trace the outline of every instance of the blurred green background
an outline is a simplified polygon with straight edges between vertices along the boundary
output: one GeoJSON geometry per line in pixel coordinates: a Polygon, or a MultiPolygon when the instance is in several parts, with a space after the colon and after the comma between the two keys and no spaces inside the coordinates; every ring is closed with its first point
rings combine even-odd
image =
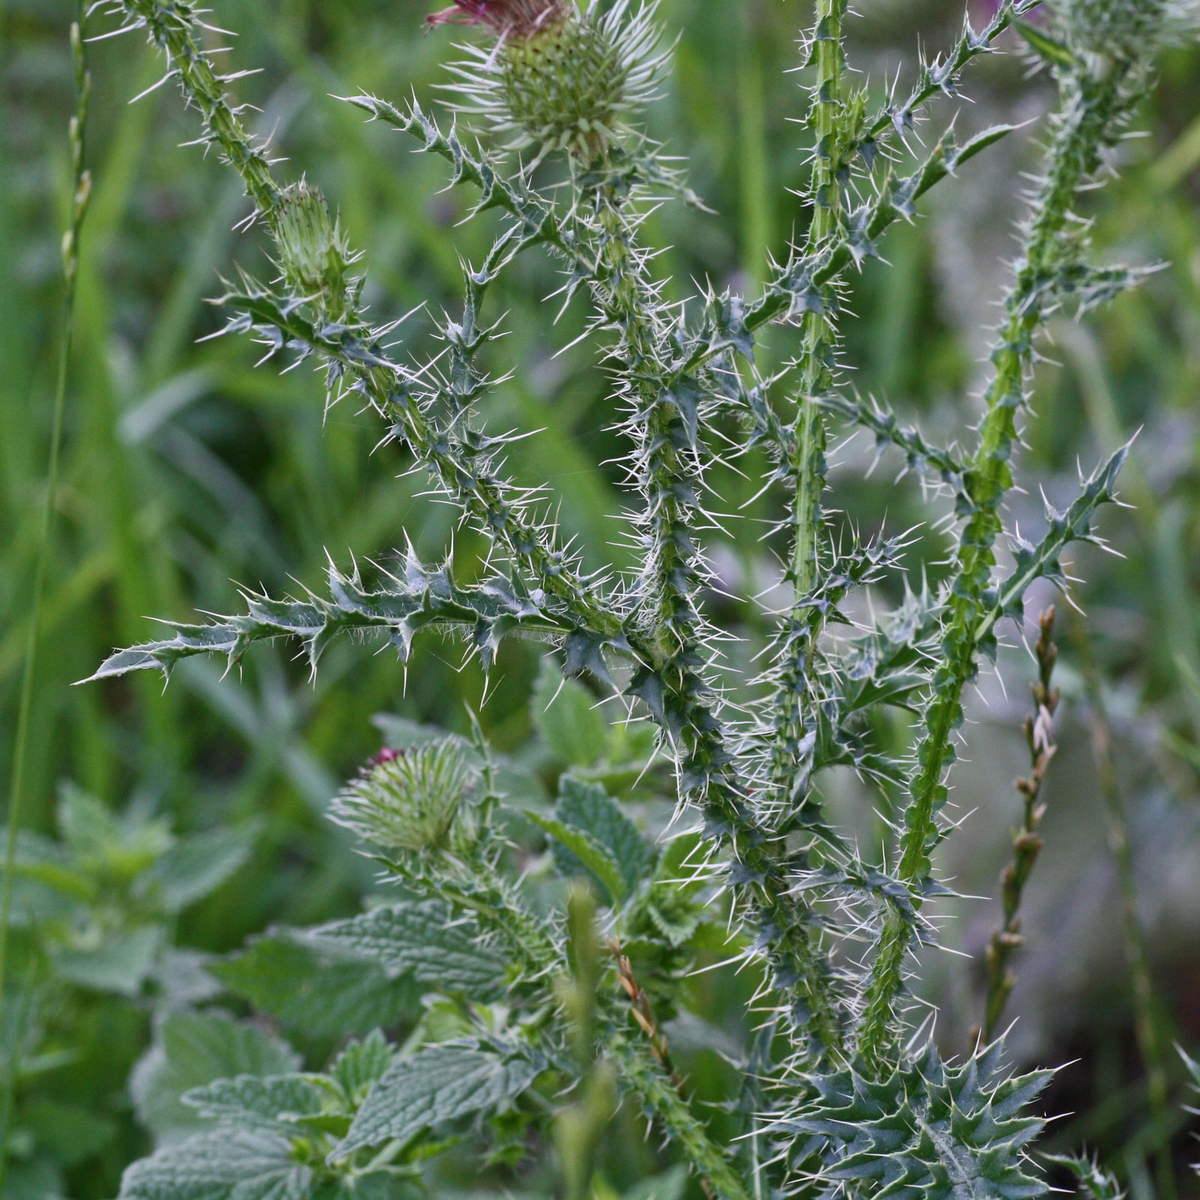
{"type": "MultiPolygon", "coordinates": [[[[335,645],[311,682],[287,648],[257,648],[239,672],[188,662],[165,693],[149,676],[73,688],[109,651],[154,636],[150,616],[187,620],[196,610],[237,611],[237,584],[281,591],[320,584],[327,555],[386,563],[407,532],[427,558],[453,549],[469,572],[481,548],[390,446],[372,453],[379,429],[347,402],[324,414],[321,382],[307,369],[255,368],[256,349],[242,340],[197,341],[222,317],[208,302],[237,262],[263,269],[263,247],[231,231],[247,205],[215,156],[180,146],[197,134],[172,86],[128,105],[159,78],[160,64],[135,35],[91,49],[95,95],[87,161],[96,176],[84,247],[62,487],[50,562],[24,823],[34,833],[54,838],[62,786],[69,782],[113,811],[134,813],[117,842],[150,821],[184,834],[239,829],[253,849],[203,901],[165,916],[172,940],[203,953],[224,953],[273,921],[305,923],[356,910],[368,873],[322,813],[347,773],[380,745],[372,717],[383,711],[462,730],[484,684],[476,664],[460,669],[457,649],[430,640],[406,671],[372,646],[335,645]]],[[[1032,536],[1042,520],[1039,486],[1060,503],[1084,468],[1140,429],[1124,491],[1131,508],[1107,512],[1104,532],[1124,557],[1078,553],[1074,598],[1087,617],[1063,615],[1061,749],[1045,792],[1047,848],[1028,895],[1013,1053],[1023,1061],[1073,1062],[1053,1088],[1047,1147],[1100,1149],[1139,1197],[1169,1143],[1179,1188],[1200,1194],[1187,1169],[1186,1123],[1173,1042],[1195,1052],[1200,1043],[1200,50],[1171,52],[1137,125],[1142,136],[1121,146],[1118,178],[1090,202],[1100,257],[1166,265],[1138,292],[1080,325],[1064,316],[1039,372],[1021,477],[1028,487],[1009,517],[1032,536]],[[1170,1104],[1151,1103],[1122,931],[1122,878],[1110,846],[1123,828],[1155,995],[1150,1003],[1170,1104]]],[[[434,102],[453,33],[426,34],[418,0],[214,0],[213,24],[238,31],[229,69],[263,68],[235,86],[294,174],[308,173],[338,206],[356,244],[366,251],[372,312],[381,320],[424,306],[453,306],[459,254],[482,246],[485,229],[458,229],[465,197],[443,191],[442,167],[330,97],[361,90],[434,102]]],[[[1026,172],[1050,93],[1018,58],[998,56],[972,69],[963,88],[973,101],[935,110],[970,130],[996,120],[1031,123],[939,191],[915,225],[898,229],[858,279],[846,327],[846,358],[861,391],[886,397],[935,436],[967,439],[1026,172]]],[[[73,102],[66,34],[70,0],[8,0],[0,5],[0,776],[7,780],[38,530],[58,331],[58,246],[69,196],[66,126],[73,102]]],[[[692,183],[714,215],[663,208],[648,225],[676,279],[674,296],[691,295],[692,279],[752,290],[803,218],[799,188],[806,170],[796,35],[808,16],[802,0],[662,0],[662,19],[678,39],[674,76],[653,114],[653,131],[689,160],[692,183]]],[[[513,271],[492,313],[511,331],[500,356],[519,370],[486,404],[489,426],[541,431],[516,446],[513,470],[529,482],[550,483],[590,562],[631,562],[620,514],[619,445],[602,374],[585,349],[554,355],[584,327],[573,309],[552,332],[545,297],[558,284],[548,262],[531,259],[513,271]]],[[[21,1086],[27,1104],[49,1104],[88,1152],[64,1159],[67,1195],[99,1198],[114,1193],[121,1165],[148,1146],[124,1085],[149,1033],[152,980],[132,997],[97,986],[44,1014],[46,1044],[63,1055],[21,1086]]],[[[1010,781],[1027,765],[1020,731],[1034,667],[1013,630],[998,672],[982,679],[953,802],[974,815],[946,850],[946,869],[964,894],[994,898],[1019,803],[1010,781]]],[[[979,955],[997,918],[990,900],[955,903],[944,931],[946,946],[967,953],[930,956],[923,996],[939,1005],[938,1038],[961,1053],[979,1013],[979,955]]],[[[943,45],[962,14],[958,0],[869,0],[850,28],[857,67],[877,86],[896,76],[917,45],[943,45]]],[[[834,454],[834,505],[862,529],[901,529],[930,517],[913,484],[860,437],[834,454]]],[[[536,654],[521,646],[505,648],[481,720],[496,746],[517,752],[531,735],[526,700],[537,676],[536,654]]],[[[756,541],[755,522],[772,514],[770,496],[710,548],[723,587],[736,597],[762,591],[778,577],[770,547],[756,541]]],[[[834,776],[822,783],[864,839],[877,838],[887,800],[834,776]]],[[[713,611],[748,649],[762,642],[751,606],[713,595],[713,611]]],[[[731,512],[758,489],[754,480],[720,472],[716,481],[731,512]]],[[[428,345],[429,317],[417,309],[400,337],[428,345]]],[[[913,558],[935,560],[942,543],[927,530],[913,558]]]]}

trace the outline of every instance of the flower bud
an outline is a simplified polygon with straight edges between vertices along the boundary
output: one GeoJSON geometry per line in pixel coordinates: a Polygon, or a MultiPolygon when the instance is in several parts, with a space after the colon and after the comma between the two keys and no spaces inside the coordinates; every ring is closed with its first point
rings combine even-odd
{"type": "Polygon", "coordinates": [[[456,7],[431,16],[432,23],[460,22],[485,25],[499,38],[496,47],[467,47],[474,60],[453,68],[461,81],[454,90],[468,99],[461,111],[479,116],[498,131],[516,134],[510,148],[535,147],[538,161],[551,151],[562,150],[584,163],[604,156],[636,109],[652,97],[668,56],[654,53],[657,37],[651,4],[630,15],[630,0],[621,0],[602,14],[594,3],[583,13],[565,0],[456,0],[456,7]]]}
{"type": "Polygon", "coordinates": [[[299,296],[319,304],[336,318],[345,307],[347,288],[347,272],[352,260],[347,240],[319,189],[302,180],[284,190],[280,199],[275,237],[281,271],[288,288],[299,296]]]}
{"type": "Polygon", "coordinates": [[[330,809],[333,819],[385,852],[417,852],[447,849],[456,819],[470,784],[470,773],[458,743],[448,740],[402,752],[389,751],[375,757],[335,799],[330,809]]]}
{"type": "Polygon", "coordinates": [[[1162,47],[1195,36],[1200,10],[1195,0],[1054,0],[1052,10],[1071,47],[1081,51],[1120,61],[1150,60],[1162,47]]]}

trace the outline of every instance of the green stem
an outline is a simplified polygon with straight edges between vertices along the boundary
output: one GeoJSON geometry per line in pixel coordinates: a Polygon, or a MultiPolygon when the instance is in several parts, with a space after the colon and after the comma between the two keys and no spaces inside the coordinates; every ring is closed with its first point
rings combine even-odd
{"type": "MultiPolygon", "coordinates": [[[[1060,103],[1048,159],[1047,175],[1034,202],[1024,255],[1006,303],[1006,318],[992,355],[994,374],[985,396],[986,409],[976,453],[964,479],[965,500],[972,507],[959,541],[952,589],[947,606],[940,664],[934,674],[900,845],[898,876],[911,890],[914,909],[922,905],[929,880],[932,850],[940,837],[938,816],[948,797],[945,775],[955,757],[952,739],[963,718],[962,691],[976,676],[978,652],[994,640],[990,624],[979,634],[995,563],[994,547],[1001,531],[1000,507],[1013,481],[1009,464],[1016,437],[1016,415],[1025,404],[1027,375],[1034,360],[1034,342],[1048,312],[1062,297],[1055,285],[1058,269],[1069,256],[1073,201],[1100,165],[1100,151],[1113,137],[1128,100],[1123,88],[1128,69],[1117,64],[1098,78],[1079,69],[1065,71],[1060,78],[1060,103]]],[[[858,1036],[859,1052],[870,1062],[886,1054],[892,1035],[895,999],[902,986],[903,962],[913,936],[913,923],[898,907],[890,906],[884,913],[858,1036]]]]}
{"type": "Polygon", "coordinates": [[[751,1200],[751,1194],[720,1148],[697,1119],[669,1076],[655,1060],[647,1047],[619,1039],[612,1043],[612,1050],[624,1078],[637,1093],[647,1114],[659,1122],[683,1150],[690,1165],[711,1187],[714,1193],[723,1200],[751,1200]]]}
{"type": "MultiPolygon", "coordinates": [[[[3,1030],[15,859],[26,781],[28,746],[43,598],[58,496],[66,396],[74,332],[76,287],[79,267],[79,241],[91,191],[90,175],[84,165],[85,137],[90,89],[84,34],[87,4],[79,0],[76,20],[71,29],[71,43],[75,70],[76,110],[70,128],[73,185],[69,223],[63,242],[64,288],[61,331],[47,471],[47,479],[31,599],[17,719],[9,801],[3,883],[0,893],[0,1038],[3,1030]]],[[[15,1062],[9,1062],[5,1067],[3,1113],[0,1119],[0,1195],[4,1190],[7,1168],[8,1135],[15,1082],[15,1062]]]]}

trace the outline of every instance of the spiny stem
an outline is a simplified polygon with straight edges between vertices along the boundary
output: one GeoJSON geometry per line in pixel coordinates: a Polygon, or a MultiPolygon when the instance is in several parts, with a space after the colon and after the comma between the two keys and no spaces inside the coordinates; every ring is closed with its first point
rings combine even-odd
{"type": "MultiPolygon", "coordinates": [[[[0,893],[0,1033],[3,1029],[15,858],[26,783],[28,746],[43,597],[58,497],[66,395],[74,334],[76,289],[79,266],[79,243],[91,193],[91,176],[85,165],[86,134],[91,84],[85,38],[87,4],[80,0],[70,36],[73,57],[76,107],[70,126],[72,189],[69,223],[62,244],[64,279],[62,319],[45,493],[31,599],[16,728],[9,800],[3,884],[0,893]]],[[[4,1065],[3,1110],[0,1120],[0,1195],[4,1190],[7,1168],[8,1136],[15,1085],[17,1044],[13,1043],[13,1059],[4,1065]]]]}
{"type": "MultiPolygon", "coordinates": [[[[1062,242],[1073,221],[1071,204],[1100,165],[1100,152],[1113,135],[1123,111],[1123,87],[1129,67],[1116,64],[1098,78],[1080,67],[1062,73],[1057,125],[1048,154],[1048,173],[1036,197],[1024,255],[1006,303],[1006,318],[992,355],[994,374],[985,396],[986,409],[977,450],[963,482],[972,510],[960,535],[956,561],[956,583],[949,600],[942,643],[942,660],[934,673],[900,845],[899,878],[912,888],[914,907],[923,902],[932,849],[939,837],[938,815],[947,798],[945,775],[954,758],[952,739],[963,718],[962,691],[975,678],[980,641],[977,634],[995,564],[994,546],[1001,531],[1000,505],[1013,480],[1009,463],[1016,436],[1016,415],[1025,403],[1026,379],[1034,358],[1034,342],[1047,310],[1061,298],[1054,284],[1063,256],[1062,242]]],[[[903,961],[911,941],[911,929],[903,914],[892,907],[883,917],[858,1037],[859,1050],[869,1061],[885,1053],[891,1037],[894,1001],[902,985],[903,961]]]]}
{"type": "Polygon", "coordinates": [[[240,120],[240,109],[230,103],[221,79],[214,70],[209,57],[198,41],[198,9],[190,0],[176,0],[168,6],[157,0],[120,0],[118,7],[130,18],[129,27],[145,27],[167,61],[170,74],[177,78],[186,101],[199,109],[209,142],[215,143],[241,177],[248,195],[255,204],[257,215],[271,228],[275,227],[281,190],[271,175],[270,161],[263,147],[256,144],[240,120]]]}
{"type": "Polygon", "coordinates": [[[620,1039],[613,1044],[613,1052],[622,1074],[631,1084],[641,1100],[646,1113],[661,1124],[685,1153],[688,1162],[722,1200],[751,1200],[751,1193],[719,1147],[715,1145],[680,1094],[671,1078],[656,1060],[648,1047],[620,1039]]]}
{"type": "Polygon", "coordinates": [[[653,300],[642,270],[642,256],[616,191],[602,186],[593,196],[601,234],[600,253],[606,315],[622,333],[618,350],[634,416],[628,426],[636,442],[637,478],[645,500],[644,524],[648,550],[640,591],[642,622],[655,658],[643,666],[642,694],[665,731],[677,759],[680,799],[697,805],[707,816],[709,835],[729,846],[736,860],[731,883],[736,897],[756,915],[775,983],[790,1000],[790,1018],[805,1029],[819,1052],[838,1052],[840,1023],[830,998],[829,975],[809,930],[806,910],[791,893],[781,846],[761,827],[738,778],[722,727],[711,711],[711,692],[698,651],[705,643],[706,626],[695,601],[701,586],[694,527],[701,447],[688,427],[687,405],[700,402],[697,396],[686,399],[664,385],[663,355],[651,339],[653,300]]]}

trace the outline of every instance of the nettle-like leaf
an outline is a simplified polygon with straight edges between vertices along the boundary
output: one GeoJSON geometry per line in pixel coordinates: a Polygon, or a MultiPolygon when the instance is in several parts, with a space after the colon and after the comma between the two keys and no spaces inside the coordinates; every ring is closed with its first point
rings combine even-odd
{"type": "Polygon", "coordinates": [[[233,875],[248,859],[260,831],[257,822],[246,825],[212,830],[178,839],[137,882],[138,887],[156,893],[165,911],[175,913],[188,907],[213,891],[233,875]]]}
{"type": "Polygon", "coordinates": [[[549,658],[542,661],[532,700],[532,716],[537,729],[556,758],[569,767],[591,767],[604,754],[608,743],[608,723],[596,706],[596,698],[578,682],[564,679],[549,658]]]}
{"type": "Polygon", "coordinates": [[[561,793],[552,819],[533,812],[526,814],[554,839],[553,850],[556,866],[563,875],[588,877],[596,888],[600,899],[607,904],[619,904],[636,891],[651,862],[650,848],[635,824],[600,784],[583,782],[567,774],[560,782],[561,793]]]}
{"type": "Polygon", "coordinates": [[[410,974],[393,975],[381,964],[339,944],[336,939],[316,940],[302,931],[280,929],[253,941],[247,950],[208,968],[231,990],[243,996],[284,1025],[316,1037],[364,1034],[379,1026],[390,1026],[415,1014],[422,988],[410,974]]]}
{"type": "Polygon", "coordinates": [[[477,925],[463,917],[454,917],[446,904],[437,900],[422,900],[379,907],[357,917],[320,926],[296,935],[315,947],[326,946],[376,964],[392,979],[410,976],[434,991],[464,995],[476,1001],[491,1001],[503,995],[509,966],[501,950],[485,942],[477,925]]]}
{"type": "Polygon", "coordinates": [[[300,1067],[300,1056],[288,1045],[258,1024],[237,1021],[222,1012],[182,1013],[170,1013],[157,1027],[154,1044],[135,1068],[129,1087],[140,1119],[154,1134],[161,1144],[201,1128],[204,1123],[195,1110],[181,1101],[185,1093],[219,1079],[241,1076],[272,1076],[294,1072],[300,1067]]]}
{"type": "Polygon", "coordinates": [[[965,1196],[1026,1200],[1048,1191],[1046,1183],[1032,1174],[1024,1150],[1045,1124],[1040,1118],[1022,1114],[1050,1080],[1052,1072],[1042,1071],[1015,1078],[1001,1075],[1001,1043],[957,1068],[945,1066],[932,1043],[921,1062],[910,1062],[879,1079],[854,1068],[809,1078],[807,1098],[797,1109],[777,1122],[774,1128],[795,1138],[788,1155],[799,1173],[817,1169],[821,1177],[856,1191],[868,1191],[877,1200],[958,1200],[965,1196]]]}
{"type": "Polygon", "coordinates": [[[383,1034],[376,1029],[367,1038],[351,1042],[334,1061],[329,1070],[329,1077],[341,1090],[349,1109],[356,1110],[361,1104],[370,1088],[391,1067],[395,1055],[383,1034]]]}
{"type": "Polygon", "coordinates": [[[320,1182],[312,1168],[293,1159],[291,1140],[283,1135],[251,1129],[226,1129],[198,1136],[162,1150],[132,1165],[124,1174],[118,1200],[311,1200],[320,1182]]]}
{"type": "Polygon", "coordinates": [[[262,1131],[288,1134],[298,1121],[321,1114],[326,1108],[326,1092],[319,1078],[300,1075],[271,1076],[265,1077],[242,1075],[231,1079],[223,1079],[185,1093],[182,1098],[200,1117],[262,1131]]]}
{"type": "Polygon", "coordinates": [[[711,873],[705,838],[696,831],[675,836],[662,854],[651,879],[650,885],[638,907],[638,915],[643,916],[671,947],[680,947],[690,940],[705,917],[707,909],[703,894],[711,873]]]}
{"type": "Polygon", "coordinates": [[[515,1054],[504,1056],[472,1046],[429,1046],[411,1057],[399,1060],[372,1086],[345,1139],[331,1152],[330,1162],[343,1161],[358,1150],[394,1140],[404,1144],[421,1132],[456,1120],[496,1110],[518,1097],[532,1084],[542,1068],[530,1058],[515,1054]]]}

